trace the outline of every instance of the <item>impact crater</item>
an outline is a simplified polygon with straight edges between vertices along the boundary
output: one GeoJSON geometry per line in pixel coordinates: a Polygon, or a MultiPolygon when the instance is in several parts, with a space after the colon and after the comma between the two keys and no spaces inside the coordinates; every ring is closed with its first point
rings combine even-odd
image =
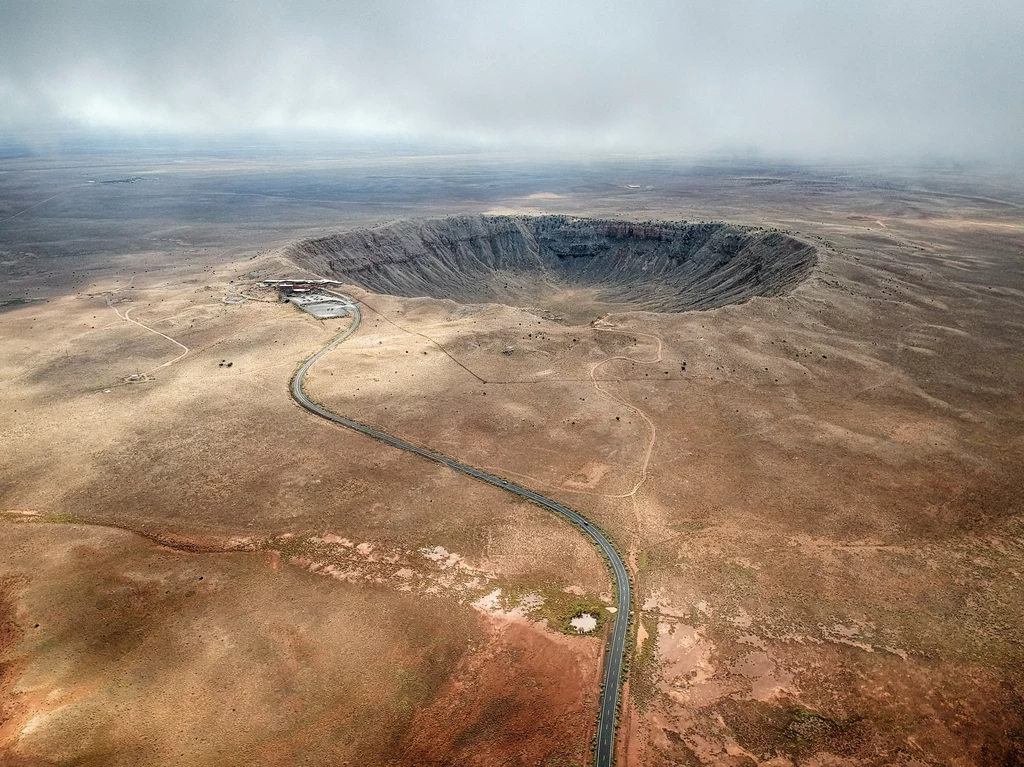
{"type": "Polygon", "coordinates": [[[628,311],[679,312],[715,308],[759,297],[784,296],[808,276],[818,261],[815,247],[781,232],[723,223],[636,222],[555,216],[502,216],[466,215],[432,219],[405,220],[370,229],[361,229],[305,240],[288,247],[288,257],[317,273],[381,293],[407,297],[435,297],[465,304],[500,303],[548,312],[571,323],[583,323],[607,313],[628,311]]]}

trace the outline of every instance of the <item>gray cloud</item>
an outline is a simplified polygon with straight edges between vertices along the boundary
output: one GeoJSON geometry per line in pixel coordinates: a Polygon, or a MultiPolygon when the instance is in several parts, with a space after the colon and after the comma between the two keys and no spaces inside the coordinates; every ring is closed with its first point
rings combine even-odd
{"type": "Polygon", "coordinates": [[[51,2],[12,0],[0,25],[0,128],[24,132],[56,127],[195,133],[323,132],[355,137],[443,140],[490,147],[693,153],[735,150],[794,155],[888,156],[934,154],[965,156],[1024,155],[1024,6],[1019,0],[980,2],[865,0],[856,3],[785,0],[774,2],[494,2],[451,0],[352,2],[51,2]]]}

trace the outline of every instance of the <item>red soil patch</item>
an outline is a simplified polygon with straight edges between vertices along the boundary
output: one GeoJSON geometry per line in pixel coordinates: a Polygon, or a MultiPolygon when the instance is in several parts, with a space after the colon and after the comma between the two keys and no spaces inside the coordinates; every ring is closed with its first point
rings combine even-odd
{"type": "Polygon", "coordinates": [[[563,637],[551,633],[525,621],[480,616],[488,638],[478,651],[467,653],[445,687],[428,707],[418,713],[405,747],[403,763],[419,765],[520,765],[584,763],[589,760],[589,741],[597,709],[597,691],[593,683],[599,659],[600,644],[596,639],[563,637]]]}
{"type": "Polygon", "coordinates": [[[16,609],[15,598],[21,584],[17,578],[2,578],[0,582],[0,764],[4,764],[3,753],[16,733],[17,723],[20,719],[19,714],[19,702],[13,695],[12,687],[17,677],[18,669],[14,651],[24,633],[16,620],[16,609]]]}

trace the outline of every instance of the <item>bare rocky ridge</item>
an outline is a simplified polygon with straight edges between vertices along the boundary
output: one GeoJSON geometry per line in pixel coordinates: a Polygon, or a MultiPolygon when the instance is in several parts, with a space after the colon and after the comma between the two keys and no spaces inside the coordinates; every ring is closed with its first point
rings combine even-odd
{"type": "Polygon", "coordinates": [[[591,311],[638,310],[673,312],[714,308],[760,296],[783,296],[803,280],[818,262],[816,248],[782,233],[722,223],[630,222],[551,216],[532,217],[467,215],[425,220],[407,220],[372,229],[361,229],[299,242],[289,247],[288,256],[307,268],[377,292],[407,297],[427,296],[465,303],[495,302],[528,307],[559,308],[589,306],[591,311]]]}

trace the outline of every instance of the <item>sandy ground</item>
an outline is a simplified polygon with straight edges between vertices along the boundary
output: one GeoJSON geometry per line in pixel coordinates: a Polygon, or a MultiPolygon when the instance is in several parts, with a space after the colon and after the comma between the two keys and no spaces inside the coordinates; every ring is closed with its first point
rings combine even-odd
{"type": "Polygon", "coordinates": [[[129,533],[91,526],[23,523],[3,526],[3,549],[5,701],[1,736],[6,764],[358,764],[443,763],[454,753],[467,752],[479,763],[489,763],[487,755],[507,751],[509,739],[530,735],[532,757],[547,759],[565,754],[577,759],[585,748],[584,739],[552,741],[544,731],[586,729],[595,694],[588,673],[596,664],[596,639],[582,646],[526,622],[510,626],[451,598],[310,575],[304,567],[283,567],[269,552],[199,553],[155,545],[129,533]],[[461,687],[501,697],[501,721],[456,693],[461,687]],[[477,718],[476,729],[452,733],[453,742],[440,742],[424,733],[451,732],[452,706],[462,717],[477,718]]]}
{"type": "MultiPolygon", "coordinates": [[[[1021,489],[1024,290],[1019,264],[1024,217],[1005,189],[952,177],[866,188],[850,181],[786,176],[670,179],[653,171],[641,186],[532,187],[462,204],[468,209],[728,220],[790,229],[820,247],[821,267],[791,296],[684,315],[610,314],[597,327],[572,325],[556,304],[531,310],[351,293],[364,303],[364,327],[309,375],[309,392],[333,409],[530,485],[594,517],[631,555],[641,609],[619,753],[630,765],[1013,765],[1024,755],[1021,489]]],[[[513,619],[472,605],[499,586],[509,593],[608,595],[609,583],[598,556],[571,530],[529,505],[311,418],[289,400],[286,385],[297,364],[341,327],[271,301],[223,302],[257,278],[290,272],[269,245],[288,239],[278,230],[251,237],[213,233],[189,256],[125,244],[121,254],[89,256],[87,273],[25,271],[15,282],[34,302],[0,312],[0,506],[4,520],[3,720],[0,743],[10,764],[342,764],[580,764],[585,762],[597,690],[598,639],[558,635],[522,615],[513,619]]]]}
{"type": "Polygon", "coordinates": [[[490,306],[473,313],[444,302],[366,296],[368,326],[360,341],[315,372],[310,389],[332,407],[534,486],[590,514],[639,556],[640,599],[653,628],[654,657],[639,665],[641,697],[630,712],[636,763],[807,763],[831,757],[873,763],[983,763],[1020,754],[1019,644],[1021,556],[1019,510],[1021,355],[1011,339],[1021,320],[1019,278],[994,266],[1019,254],[1017,236],[976,226],[889,221],[884,237],[855,231],[830,233],[819,272],[790,298],[685,315],[609,314],[600,328],[566,326],[520,310],[490,306]],[[438,424],[434,408],[450,414],[438,424]]]}
{"type": "Polygon", "coordinates": [[[111,278],[82,292],[6,311],[3,320],[4,450],[2,476],[5,619],[5,701],[0,750],[11,764],[294,764],[399,764],[489,762],[529,734],[531,744],[520,762],[584,758],[596,705],[597,639],[570,640],[526,619],[509,628],[471,603],[499,583],[538,584],[597,596],[610,588],[600,558],[569,528],[534,507],[311,418],[289,400],[286,386],[298,363],[339,330],[341,320],[325,325],[274,302],[223,303],[240,289],[230,282],[248,262],[205,272],[200,285],[191,272],[111,278]],[[224,587],[185,614],[195,572],[224,587]],[[479,720],[472,731],[450,730],[453,705],[462,721],[479,720]],[[453,683],[481,693],[469,700],[452,692],[453,683]],[[521,689],[494,709],[490,698],[521,689]],[[449,730],[449,741],[422,735],[449,730]],[[189,663],[192,654],[214,665],[189,663]]]}

